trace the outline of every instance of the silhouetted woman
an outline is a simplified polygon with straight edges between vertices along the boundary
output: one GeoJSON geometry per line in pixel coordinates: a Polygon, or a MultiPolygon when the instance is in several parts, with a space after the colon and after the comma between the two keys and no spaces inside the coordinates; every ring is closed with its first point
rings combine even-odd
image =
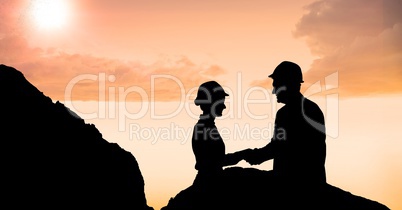
{"type": "Polygon", "coordinates": [[[193,184],[203,190],[212,190],[207,188],[214,187],[219,182],[219,178],[223,170],[223,166],[232,165],[240,161],[240,156],[236,154],[225,154],[225,145],[214,122],[216,117],[222,116],[222,112],[226,107],[224,103],[225,101],[225,97],[229,95],[224,91],[220,84],[215,81],[209,81],[200,85],[195,101],[195,105],[200,106],[203,113],[199,116],[199,120],[194,127],[192,139],[192,148],[196,160],[195,169],[199,171],[193,184]]]}
{"type": "Polygon", "coordinates": [[[169,205],[176,209],[190,209],[194,210],[217,209],[225,209],[224,206],[220,207],[219,204],[225,204],[221,201],[224,190],[228,190],[226,183],[232,183],[224,177],[223,172],[223,167],[236,164],[244,157],[245,150],[229,154],[225,154],[225,145],[215,124],[215,118],[222,116],[222,112],[226,107],[224,103],[225,99],[228,95],[217,81],[209,81],[200,85],[197,94],[195,101],[195,105],[199,106],[202,111],[198,121],[194,127],[192,139],[192,148],[196,161],[195,168],[198,172],[194,181],[193,185],[180,193],[173,199],[169,200],[169,205]]]}

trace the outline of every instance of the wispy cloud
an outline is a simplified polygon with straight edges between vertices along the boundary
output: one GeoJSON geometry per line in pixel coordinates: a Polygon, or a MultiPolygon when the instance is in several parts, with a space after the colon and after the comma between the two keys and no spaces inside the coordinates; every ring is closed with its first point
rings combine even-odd
{"type": "Polygon", "coordinates": [[[402,92],[402,14],[402,2],[398,0],[355,0],[351,1],[335,0],[321,0],[306,6],[307,13],[299,20],[293,33],[296,37],[305,39],[313,54],[320,57],[313,62],[310,69],[305,74],[306,83],[313,83],[323,79],[334,72],[339,72],[339,88],[342,95],[347,96],[382,94],[402,92]]]}
{"type": "Polygon", "coordinates": [[[125,61],[88,55],[66,53],[58,49],[51,49],[31,48],[23,37],[15,35],[13,36],[6,36],[0,39],[0,63],[14,67],[23,72],[27,79],[47,95],[56,100],[64,100],[66,96],[73,100],[98,100],[100,94],[109,95],[109,92],[104,93],[99,91],[109,91],[109,87],[114,88],[116,93],[120,92],[124,92],[127,97],[125,100],[152,100],[159,101],[180,100],[190,89],[195,88],[203,82],[214,79],[218,76],[224,74],[225,70],[216,65],[198,65],[191,61],[191,59],[185,56],[180,56],[172,57],[166,56],[162,57],[151,64],[144,64],[138,61],[125,61]],[[71,98],[70,92],[66,93],[71,88],[71,98]],[[76,79],[73,88],[71,86],[76,79]],[[102,84],[102,77],[104,80],[102,84]]]}

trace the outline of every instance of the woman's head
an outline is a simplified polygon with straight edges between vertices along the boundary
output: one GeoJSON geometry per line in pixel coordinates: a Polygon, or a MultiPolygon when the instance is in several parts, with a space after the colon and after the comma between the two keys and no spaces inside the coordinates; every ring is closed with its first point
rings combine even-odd
{"type": "Polygon", "coordinates": [[[195,105],[200,106],[200,107],[203,112],[203,114],[210,114],[214,117],[221,116],[223,111],[226,107],[224,103],[225,99],[225,97],[229,95],[224,91],[221,85],[215,81],[209,81],[200,85],[198,90],[196,99],[195,100],[195,105]]]}

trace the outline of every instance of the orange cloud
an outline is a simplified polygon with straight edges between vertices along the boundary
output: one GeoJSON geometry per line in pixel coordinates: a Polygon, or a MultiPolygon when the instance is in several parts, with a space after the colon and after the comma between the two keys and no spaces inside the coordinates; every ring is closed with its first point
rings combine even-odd
{"type": "Polygon", "coordinates": [[[339,91],[342,96],[351,96],[396,93],[402,92],[402,14],[402,3],[397,0],[356,0],[352,1],[334,0],[323,0],[312,3],[306,7],[307,12],[298,22],[294,31],[295,37],[305,39],[313,54],[320,57],[313,62],[310,69],[305,74],[305,81],[310,84],[322,80],[327,76],[335,72],[339,72],[339,91]]]}
{"type": "MultiPolygon", "coordinates": [[[[46,95],[55,100],[109,100],[110,96],[116,99],[120,96],[127,100],[137,101],[142,100],[169,101],[182,99],[188,91],[206,81],[211,80],[226,73],[224,69],[217,65],[211,64],[196,64],[186,56],[162,56],[150,64],[145,64],[138,61],[126,61],[104,57],[97,57],[90,54],[76,54],[68,52],[64,49],[52,48],[34,48],[28,43],[30,26],[28,16],[31,2],[23,0],[14,1],[10,0],[5,0],[0,3],[0,12],[3,16],[0,20],[0,63],[11,66],[23,72],[27,79],[46,95]],[[108,92],[116,93],[114,95],[108,92]],[[75,79],[76,83],[72,84],[75,79]]],[[[103,21],[103,19],[99,20],[101,14],[106,14],[102,8],[108,8],[107,17],[115,17],[111,13],[110,6],[117,7],[132,15],[132,11],[127,11],[128,5],[121,4],[100,5],[93,2],[85,2],[75,6],[80,6],[93,9],[87,11],[93,11],[88,16],[90,20],[103,21]]],[[[74,41],[69,46],[82,45],[81,40],[72,34],[74,41]]]]}
{"type": "Polygon", "coordinates": [[[214,76],[219,76],[226,73],[226,70],[217,65],[212,65],[207,68],[205,68],[202,72],[202,74],[214,76]]]}
{"type": "Polygon", "coordinates": [[[30,48],[25,39],[20,36],[5,36],[0,41],[0,63],[14,67],[23,72],[27,79],[48,96],[55,100],[63,100],[67,99],[76,100],[108,100],[111,95],[117,99],[120,95],[125,100],[149,100],[162,101],[179,100],[185,97],[186,93],[193,88],[197,88],[203,82],[213,79],[217,76],[225,73],[221,67],[214,65],[197,65],[184,55],[177,58],[165,57],[161,58],[152,64],[143,64],[139,62],[125,61],[114,59],[95,57],[90,55],[74,54],[64,52],[57,49],[52,49],[30,48]],[[110,92],[115,93],[115,96],[108,93],[110,92]]]}
{"type": "Polygon", "coordinates": [[[263,87],[267,89],[271,88],[272,90],[272,79],[267,77],[268,78],[257,80],[255,80],[250,83],[250,86],[254,87],[256,86],[263,87]]]}

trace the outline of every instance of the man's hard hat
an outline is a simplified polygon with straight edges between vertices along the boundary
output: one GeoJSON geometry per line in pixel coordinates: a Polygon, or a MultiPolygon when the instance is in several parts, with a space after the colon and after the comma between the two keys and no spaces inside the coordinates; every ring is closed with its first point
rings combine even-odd
{"type": "Polygon", "coordinates": [[[196,106],[203,104],[211,104],[217,100],[218,100],[225,97],[226,96],[230,96],[224,90],[220,84],[215,81],[209,81],[201,84],[197,92],[197,96],[195,100],[194,101],[196,106]]]}
{"type": "Polygon", "coordinates": [[[283,61],[275,68],[272,74],[267,77],[269,77],[275,80],[279,80],[284,82],[297,83],[304,83],[301,69],[299,65],[295,63],[288,61],[283,61]]]}

